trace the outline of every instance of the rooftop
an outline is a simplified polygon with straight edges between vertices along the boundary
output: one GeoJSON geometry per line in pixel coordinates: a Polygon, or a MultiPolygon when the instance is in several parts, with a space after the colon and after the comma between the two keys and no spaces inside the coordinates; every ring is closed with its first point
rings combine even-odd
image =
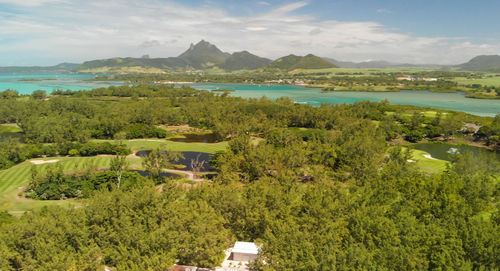
{"type": "Polygon", "coordinates": [[[241,253],[254,254],[258,254],[258,247],[252,242],[236,242],[233,249],[232,250],[233,253],[241,253]]]}

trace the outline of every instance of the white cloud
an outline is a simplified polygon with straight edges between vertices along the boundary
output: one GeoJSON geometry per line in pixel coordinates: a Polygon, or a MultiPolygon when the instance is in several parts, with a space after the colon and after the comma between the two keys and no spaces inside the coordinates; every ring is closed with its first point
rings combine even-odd
{"type": "MultiPolygon", "coordinates": [[[[35,8],[18,6],[23,13],[2,18],[0,26],[0,65],[53,64],[58,61],[83,61],[92,59],[122,56],[140,56],[146,54],[156,57],[176,56],[188,48],[189,44],[204,39],[215,44],[222,50],[231,52],[246,50],[265,57],[275,58],[292,53],[305,55],[309,53],[344,60],[382,59],[397,62],[449,64],[463,62],[478,54],[500,54],[500,44],[494,42],[479,44],[474,43],[469,40],[443,37],[425,37],[402,33],[375,22],[365,22],[326,20],[319,20],[312,16],[298,13],[299,9],[307,5],[307,2],[297,2],[276,8],[257,15],[236,17],[219,9],[203,7],[194,8],[160,0],[76,0],[58,3],[53,0],[27,0],[32,3],[52,3],[46,7],[42,5],[35,8]]],[[[0,0],[4,2],[14,0],[0,0]]]]}
{"type": "Polygon", "coordinates": [[[263,27],[247,27],[246,29],[250,31],[264,31],[268,29],[264,27],[263,27]]]}
{"type": "Polygon", "coordinates": [[[377,13],[386,14],[390,14],[394,13],[390,10],[385,8],[381,8],[376,10],[377,13]]]}
{"type": "Polygon", "coordinates": [[[4,4],[8,4],[22,6],[40,6],[45,4],[54,3],[58,3],[65,2],[65,0],[0,0],[0,3],[4,4]]]}
{"type": "Polygon", "coordinates": [[[265,1],[261,1],[257,2],[257,4],[262,5],[268,6],[271,5],[269,2],[265,1]]]}

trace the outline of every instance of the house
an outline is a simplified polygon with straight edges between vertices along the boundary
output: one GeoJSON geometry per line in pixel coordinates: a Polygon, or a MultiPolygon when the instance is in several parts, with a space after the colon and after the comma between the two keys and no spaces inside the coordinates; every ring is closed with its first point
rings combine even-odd
{"type": "Polygon", "coordinates": [[[436,82],[439,80],[436,78],[422,78],[423,81],[432,82],[436,82]]]}
{"type": "Polygon", "coordinates": [[[251,242],[236,242],[234,246],[231,251],[230,259],[234,261],[245,261],[247,262],[256,260],[258,256],[258,248],[255,243],[251,242]]]}

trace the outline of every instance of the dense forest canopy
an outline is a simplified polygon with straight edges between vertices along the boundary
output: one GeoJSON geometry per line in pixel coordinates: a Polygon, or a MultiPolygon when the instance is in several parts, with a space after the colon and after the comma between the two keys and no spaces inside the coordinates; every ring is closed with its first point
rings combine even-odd
{"type": "MultiPolygon", "coordinates": [[[[20,96],[9,91],[0,96],[0,123],[17,123],[22,130],[21,142],[11,138],[0,142],[0,168],[8,168],[31,157],[74,156],[105,154],[118,155],[110,170],[81,172],[67,175],[55,163],[44,175],[33,169],[30,187],[34,199],[57,199],[62,192],[69,197],[81,198],[82,208],[48,207],[22,215],[19,219],[0,213],[0,270],[96,270],[108,266],[123,270],[168,270],[174,263],[214,268],[224,259],[224,250],[236,241],[255,241],[261,248],[259,257],[252,267],[256,270],[495,270],[500,268],[500,161],[467,153],[457,155],[443,172],[430,174],[415,166],[408,147],[399,147],[399,142],[416,142],[424,139],[466,136],[492,148],[499,147],[500,116],[493,118],[474,117],[464,113],[440,111],[432,116],[425,115],[420,108],[368,102],[345,105],[311,107],[282,97],[276,101],[228,97],[224,92],[218,94],[166,85],[136,85],[77,92],[56,92],[51,95],[20,96]],[[227,150],[214,155],[215,176],[209,181],[187,186],[168,180],[160,186],[156,176],[142,177],[125,170],[127,165],[119,165],[119,157],[130,154],[130,149],[120,142],[134,138],[162,138],[168,136],[159,126],[185,124],[213,131],[220,140],[228,141],[227,150]],[[480,127],[477,131],[463,130],[465,123],[474,123],[480,127]]],[[[153,171],[155,165],[168,164],[159,150],[142,163],[153,171]]]]}

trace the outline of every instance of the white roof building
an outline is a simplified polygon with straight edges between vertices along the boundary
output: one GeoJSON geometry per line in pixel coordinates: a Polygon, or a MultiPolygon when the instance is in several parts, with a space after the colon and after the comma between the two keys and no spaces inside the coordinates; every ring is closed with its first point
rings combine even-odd
{"type": "Polygon", "coordinates": [[[233,253],[243,253],[254,254],[258,254],[258,248],[255,243],[251,242],[236,242],[232,250],[233,253]]]}
{"type": "Polygon", "coordinates": [[[236,242],[234,246],[231,251],[231,260],[236,261],[252,261],[258,258],[258,247],[252,242],[236,242]]]}
{"type": "Polygon", "coordinates": [[[217,271],[250,271],[250,268],[248,266],[249,262],[254,261],[258,258],[259,248],[255,243],[251,242],[236,242],[233,248],[226,249],[226,257],[222,264],[222,266],[215,269],[217,271]]]}

